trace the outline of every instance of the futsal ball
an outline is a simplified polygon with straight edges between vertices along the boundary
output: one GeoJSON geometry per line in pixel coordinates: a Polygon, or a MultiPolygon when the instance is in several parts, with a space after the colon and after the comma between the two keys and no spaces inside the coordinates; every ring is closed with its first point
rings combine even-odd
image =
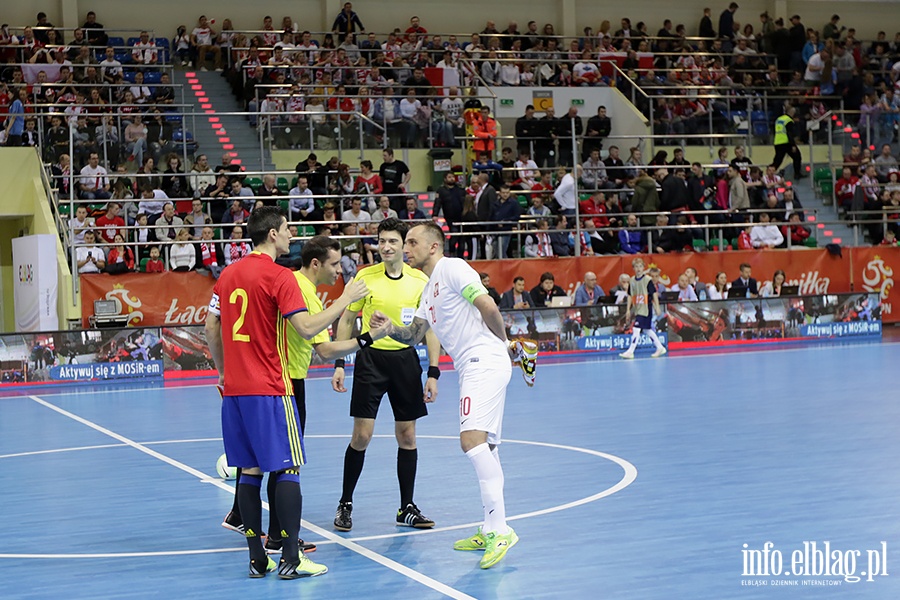
{"type": "Polygon", "coordinates": [[[226,455],[223,453],[218,459],[216,465],[216,471],[218,476],[226,480],[232,480],[236,479],[237,471],[235,467],[228,466],[226,455]]]}

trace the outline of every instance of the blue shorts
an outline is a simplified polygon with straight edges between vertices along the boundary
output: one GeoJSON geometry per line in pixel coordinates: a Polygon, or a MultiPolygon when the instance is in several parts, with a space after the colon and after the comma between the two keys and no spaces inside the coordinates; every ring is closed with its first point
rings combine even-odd
{"type": "Polygon", "coordinates": [[[300,466],[306,462],[305,450],[292,396],[224,396],[222,404],[222,425],[224,445],[229,466],[244,468],[258,467],[265,472],[273,472],[300,466]]]}
{"type": "Polygon", "coordinates": [[[652,323],[650,315],[636,315],[634,322],[634,327],[643,330],[641,331],[648,330],[652,329],[652,323]]]}

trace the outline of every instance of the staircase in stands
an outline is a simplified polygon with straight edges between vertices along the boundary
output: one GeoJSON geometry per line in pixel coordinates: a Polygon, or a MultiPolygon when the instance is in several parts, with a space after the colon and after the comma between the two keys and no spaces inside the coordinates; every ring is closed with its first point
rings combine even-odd
{"type": "Polygon", "coordinates": [[[195,117],[192,123],[190,116],[186,117],[186,122],[198,147],[197,152],[206,154],[212,168],[219,164],[224,153],[230,153],[235,164],[239,164],[248,172],[275,170],[268,147],[261,149],[258,132],[244,115],[220,114],[241,112],[245,110],[234,96],[227,81],[218,71],[175,71],[174,82],[185,85],[185,102],[194,106],[195,117]]]}

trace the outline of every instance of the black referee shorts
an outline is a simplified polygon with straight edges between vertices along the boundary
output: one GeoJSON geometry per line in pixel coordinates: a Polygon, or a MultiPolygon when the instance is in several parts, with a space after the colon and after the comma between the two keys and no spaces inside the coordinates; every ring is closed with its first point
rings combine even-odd
{"type": "Polygon", "coordinates": [[[351,396],[350,415],[356,418],[364,418],[375,419],[383,396],[387,393],[393,412],[395,421],[412,421],[427,415],[427,409],[423,397],[422,370],[417,352],[411,347],[400,350],[380,350],[369,347],[357,352],[351,396]]]}

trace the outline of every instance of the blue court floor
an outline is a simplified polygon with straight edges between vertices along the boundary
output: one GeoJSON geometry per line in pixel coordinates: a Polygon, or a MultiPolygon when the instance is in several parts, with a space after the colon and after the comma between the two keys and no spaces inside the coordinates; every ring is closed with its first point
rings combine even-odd
{"type": "Polygon", "coordinates": [[[276,598],[565,598],[708,599],[753,598],[900,598],[900,395],[897,390],[900,344],[877,343],[624,361],[613,359],[539,366],[537,387],[528,390],[517,373],[508,392],[501,458],[505,469],[507,509],[521,541],[496,568],[481,571],[476,554],[453,552],[452,541],[469,534],[482,517],[476,477],[458,442],[456,374],[444,373],[437,402],[419,425],[419,471],[415,501],[438,527],[426,533],[397,528],[396,445],[389,411],[384,405],[354,500],[354,531],[337,535],[331,525],[340,490],[343,454],[349,438],[348,396],[334,393],[324,378],[308,382],[307,466],[302,470],[304,537],[320,545],[312,558],[329,566],[327,575],[303,581],[248,580],[244,538],[219,526],[232,501],[231,485],[215,477],[215,462],[221,451],[218,395],[213,387],[31,388],[35,395],[0,397],[0,493],[4,533],[0,539],[0,599],[162,598],[166,600],[276,598]]]}

